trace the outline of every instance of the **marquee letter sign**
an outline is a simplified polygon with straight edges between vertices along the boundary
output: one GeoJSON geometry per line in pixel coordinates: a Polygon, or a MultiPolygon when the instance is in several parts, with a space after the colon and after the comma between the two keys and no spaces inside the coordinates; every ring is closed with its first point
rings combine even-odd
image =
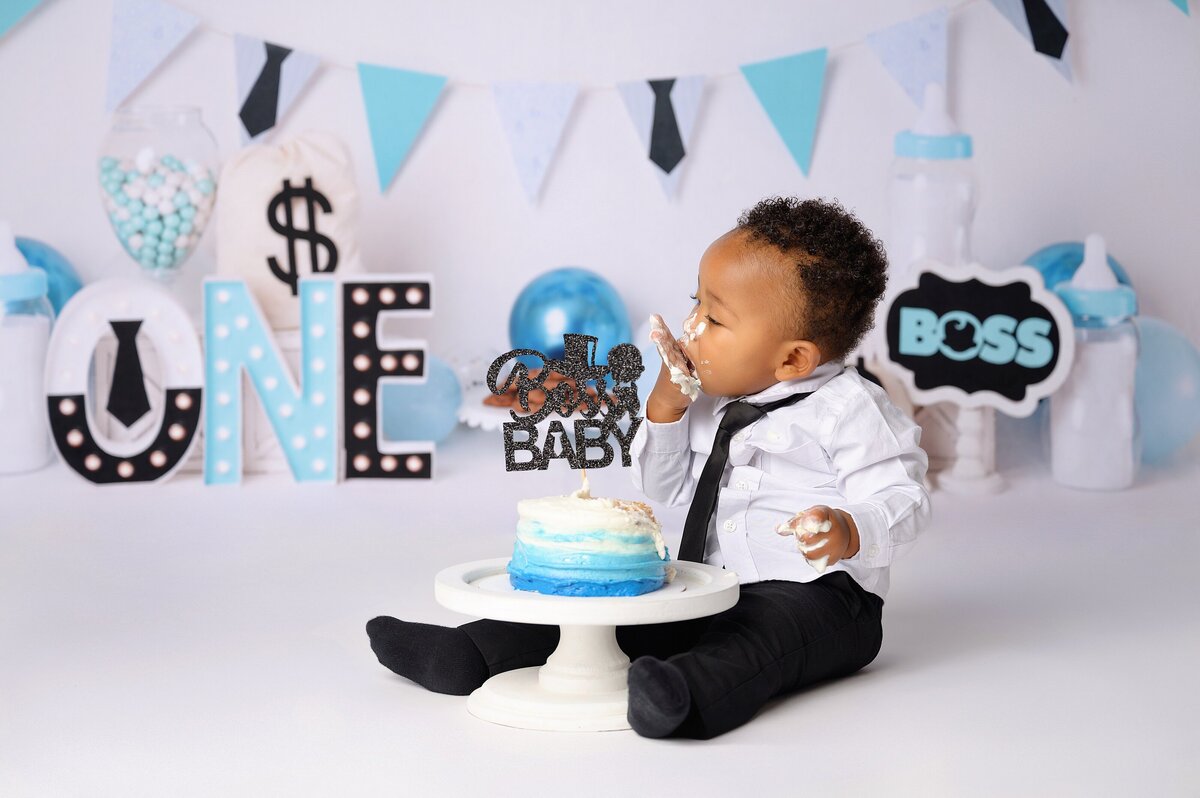
{"type": "Polygon", "coordinates": [[[909,281],[891,289],[881,312],[886,320],[887,355],[915,401],[928,404],[946,400],[967,407],[991,406],[1018,418],[1033,414],[1039,400],[1054,392],[1068,376],[1074,348],[1074,328],[1070,313],[1055,295],[1046,290],[1039,271],[1025,266],[996,271],[977,264],[952,267],[929,260],[912,264],[909,281]]]}
{"type": "Polygon", "coordinates": [[[194,444],[201,410],[203,371],[200,345],[188,313],[165,290],[145,280],[113,278],[84,287],[68,302],[54,326],[48,350],[45,379],[50,424],[54,441],[64,461],[87,480],[97,484],[156,481],[174,472],[194,444]],[[124,456],[107,451],[91,430],[93,409],[88,399],[89,369],[98,340],[111,331],[117,337],[118,347],[111,389],[105,410],[128,428],[149,413],[151,409],[136,341],[140,334],[152,342],[162,366],[164,395],[163,414],[155,437],[140,451],[124,456]]]}

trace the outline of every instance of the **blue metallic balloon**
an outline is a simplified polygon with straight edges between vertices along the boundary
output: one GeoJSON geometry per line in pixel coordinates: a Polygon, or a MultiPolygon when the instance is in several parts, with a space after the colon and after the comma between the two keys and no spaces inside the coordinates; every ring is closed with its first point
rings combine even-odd
{"type": "Polygon", "coordinates": [[[428,353],[426,360],[427,381],[423,384],[406,384],[382,383],[382,429],[384,439],[392,441],[429,441],[440,442],[450,434],[458,423],[458,412],[462,399],[461,387],[454,369],[438,357],[428,353]]]}
{"type": "MultiPolygon", "coordinates": [[[[621,298],[609,283],[596,273],[581,268],[565,267],[546,272],[534,279],[519,294],[510,313],[509,326],[510,343],[513,348],[529,348],[543,353],[550,359],[564,356],[563,334],[570,333],[592,335],[598,339],[596,363],[605,363],[609,349],[618,344],[631,342],[631,330],[627,312],[621,298]]],[[[530,360],[527,364],[532,366],[541,365],[530,360]]]]}
{"type": "Polygon", "coordinates": [[[70,263],[60,252],[38,240],[22,237],[16,237],[15,242],[19,251],[30,266],[41,269],[46,272],[49,286],[48,296],[56,316],[60,313],[63,306],[82,286],[82,282],[70,263]]]}
{"type": "Polygon", "coordinates": [[[1166,463],[1171,455],[1188,443],[1200,430],[1200,353],[1184,334],[1165,322],[1151,317],[1139,316],[1135,318],[1140,340],[1137,366],[1135,403],[1143,441],[1142,461],[1156,466],[1166,463]]]}

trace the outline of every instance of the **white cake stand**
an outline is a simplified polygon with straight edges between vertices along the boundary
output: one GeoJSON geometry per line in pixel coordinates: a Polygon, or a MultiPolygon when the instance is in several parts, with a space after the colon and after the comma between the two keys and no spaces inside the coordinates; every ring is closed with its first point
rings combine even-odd
{"type": "Polygon", "coordinates": [[[460,564],[440,571],[435,578],[435,597],[441,605],[461,613],[499,620],[561,626],[560,643],[544,666],[519,669],[495,675],[469,696],[467,706],[472,715],[494,723],[519,728],[562,731],[601,731],[627,729],[627,676],[630,660],[617,643],[615,627],[686,620],[716,614],[736,605],[740,589],[735,572],[699,563],[674,561],[675,579],[657,591],[633,597],[579,597],[546,595],[512,588],[506,570],[508,557],[460,564]]]}

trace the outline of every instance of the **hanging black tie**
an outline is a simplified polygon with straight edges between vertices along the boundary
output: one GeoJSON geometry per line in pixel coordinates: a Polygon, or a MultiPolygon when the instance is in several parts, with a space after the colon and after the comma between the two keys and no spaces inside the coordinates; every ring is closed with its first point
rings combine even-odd
{"type": "Polygon", "coordinates": [[[1026,17],[1031,33],[1034,48],[1038,52],[1057,59],[1062,57],[1068,37],[1068,31],[1045,0],[1023,0],[1026,17]]]}
{"type": "Polygon", "coordinates": [[[729,404],[719,424],[711,452],[700,476],[686,520],[677,559],[686,561],[703,562],[708,525],[712,515],[716,508],[720,484],[728,458],[730,440],[735,433],[775,409],[792,404],[810,396],[812,392],[798,393],[777,401],[761,405],[753,405],[743,401],[736,401],[729,404]]]}
{"type": "Polygon", "coordinates": [[[239,112],[239,116],[248,134],[252,138],[273,127],[276,123],[282,63],[293,50],[270,43],[264,43],[266,51],[266,62],[250,90],[239,112]]]}
{"type": "Polygon", "coordinates": [[[656,95],[650,143],[650,159],[666,173],[670,173],[684,157],[685,152],[670,95],[675,79],[650,80],[649,84],[656,95]]]}
{"type": "Polygon", "coordinates": [[[110,391],[106,407],[109,412],[128,429],[151,410],[145,386],[143,372],[136,344],[136,336],[143,321],[109,321],[117,340],[117,350],[110,391]]]}

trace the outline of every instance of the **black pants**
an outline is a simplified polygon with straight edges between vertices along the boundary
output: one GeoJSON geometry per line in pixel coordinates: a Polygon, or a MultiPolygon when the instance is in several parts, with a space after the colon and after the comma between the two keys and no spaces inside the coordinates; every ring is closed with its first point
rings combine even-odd
{"type": "MultiPolygon", "coordinates": [[[[616,627],[618,643],[632,661],[644,655],[666,660],[680,668],[690,688],[693,708],[675,735],[707,740],[749,721],[770,699],[816,682],[857,672],[875,658],[882,644],[881,612],[884,600],[860,587],[845,571],[834,571],[808,583],[774,580],[742,585],[737,605],[713,616],[678,622],[616,627]]],[[[559,642],[559,627],[482,619],[461,626],[483,654],[492,674],[544,664],[559,642]]]]}

